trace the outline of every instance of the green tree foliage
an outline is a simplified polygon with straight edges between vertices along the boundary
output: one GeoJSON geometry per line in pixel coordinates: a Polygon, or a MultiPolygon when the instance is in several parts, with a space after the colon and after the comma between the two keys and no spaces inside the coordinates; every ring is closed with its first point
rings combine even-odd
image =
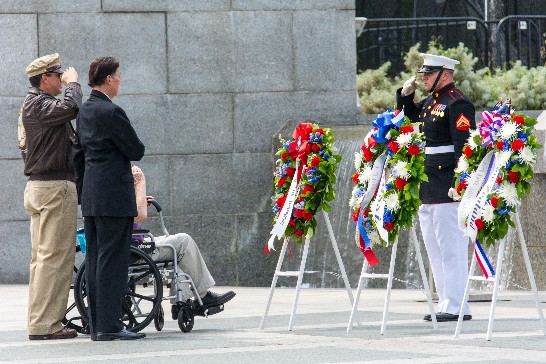
{"type": "MultiPolygon", "coordinates": [[[[470,50],[461,43],[456,47],[445,49],[432,40],[428,46],[426,53],[442,55],[459,60],[454,76],[455,83],[474,103],[477,111],[483,110],[493,107],[496,102],[508,98],[512,98],[512,105],[518,110],[536,110],[546,108],[546,66],[527,68],[519,61],[513,64],[511,69],[496,69],[492,72],[489,68],[475,69],[478,58],[474,56],[470,50]]],[[[404,56],[405,71],[392,78],[387,75],[391,63],[387,62],[377,69],[373,70],[366,70],[357,75],[357,89],[362,107],[361,112],[365,114],[383,113],[386,109],[395,107],[395,98],[396,90],[401,87],[405,80],[416,74],[421,67],[423,60],[419,52],[420,44],[416,43],[404,56]]],[[[416,100],[422,100],[427,94],[422,88],[416,91],[416,100]]]]}

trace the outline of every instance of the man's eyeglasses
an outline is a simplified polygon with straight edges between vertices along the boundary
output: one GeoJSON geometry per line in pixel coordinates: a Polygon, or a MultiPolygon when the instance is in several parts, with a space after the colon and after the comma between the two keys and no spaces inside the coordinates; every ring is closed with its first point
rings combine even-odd
{"type": "Polygon", "coordinates": [[[49,77],[52,77],[53,75],[58,76],[59,79],[61,79],[61,74],[54,72],[49,72],[51,73],[47,73],[45,74],[49,77]]]}

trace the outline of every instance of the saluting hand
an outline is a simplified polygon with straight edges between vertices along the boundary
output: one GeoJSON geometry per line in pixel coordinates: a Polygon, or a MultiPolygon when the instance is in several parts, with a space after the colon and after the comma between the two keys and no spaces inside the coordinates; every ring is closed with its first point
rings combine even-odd
{"type": "Polygon", "coordinates": [[[73,67],[67,67],[61,77],[61,82],[66,85],[67,84],[71,82],[77,82],[78,80],[78,75],[76,71],[73,67]]]}
{"type": "Polygon", "coordinates": [[[413,76],[405,82],[402,88],[401,93],[402,96],[408,96],[413,93],[414,93],[418,86],[417,81],[416,83],[416,78],[417,77],[413,76]]]}

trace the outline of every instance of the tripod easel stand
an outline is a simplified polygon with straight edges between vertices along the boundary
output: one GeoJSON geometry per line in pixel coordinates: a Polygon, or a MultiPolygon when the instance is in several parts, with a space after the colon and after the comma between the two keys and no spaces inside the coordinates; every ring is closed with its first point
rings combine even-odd
{"type": "MultiPolygon", "coordinates": [[[[294,276],[298,277],[297,282],[295,296],[288,326],[288,330],[292,331],[304,273],[317,273],[317,271],[305,271],[305,266],[309,248],[310,238],[305,237],[304,245],[299,271],[281,271],[283,261],[286,253],[286,249],[289,241],[285,238],[283,244],[272,281],[269,297],[263,317],[260,324],[260,329],[264,329],[265,320],[268,314],[278,277],[281,276],[294,276]]],[[[335,254],[337,261],[351,305],[354,301],[352,292],[336,241],[330,222],[328,214],[323,212],[324,219],[328,230],[329,235],[335,254]]],[[[357,318],[358,325],[361,322],[357,318]]]]}
{"type": "MultiPolygon", "coordinates": [[[[352,330],[352,325],[357,309],[364,279],[377,278],[384,278],[388,279],[387,283],[386,296],[384,306],[382,322],[380,334],[383,335],[386,329],[387,319],[389,307],[395,263],[397,252],[398,237],[390,249],[392,249],[390,263],[389,274],[367,273],[368,263],[364,258],[361,274],[359,280],[356,296],[347,328],[347,334],[352,330]]],[[[414,227],[410,228],[411,239],[413,242],[420,271],[428,303],[434,329],[437,329],[437,323],[428,282],[425,271],[419,243],[414,227]]]]}
{"type": "MultiPolygon", "coordinates": [[[[498,295],[499,282],[502,276],[502,263],[506,238],[500,240],[498,248],[498,252],[495,276],[487,278],[480,276],[473,276],[469,275],[465,289],[465,293],[454,336],[458,339],[463,319],[464,308],[468,300],[471,280],[494,282],[492,300],[490,310],[488,328],[486,336],[486,341],[491,341],[496,306],[498,295]]],[[[540,321],[543,328],[544,335],[546,336],[546,327],[541,303],[539,299],[535,280],[531,265],[525,240],[519,216],[519,212],[515,214],[516,229],[522,250],[524,260],[539,316],[540,321]]],[[[476,256],[474,253],[470,269],[470,274],[473,274],[476,266],[476,256]]]]}

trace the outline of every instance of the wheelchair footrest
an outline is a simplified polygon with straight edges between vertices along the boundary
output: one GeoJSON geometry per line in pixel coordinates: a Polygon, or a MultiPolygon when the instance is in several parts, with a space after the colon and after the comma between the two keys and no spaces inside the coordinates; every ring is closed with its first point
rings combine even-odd
{"type": "Polygon", "coordinates": [[[223,305],[205,307],[205,306],[199,308],[199,312],[196,312],[196,315],[203,316],[204,318],[205,314],[205,310],[206,311],[208,316],[216,314],[223,311],[224,309],[224,305],[222,304],[223,305]]]}

